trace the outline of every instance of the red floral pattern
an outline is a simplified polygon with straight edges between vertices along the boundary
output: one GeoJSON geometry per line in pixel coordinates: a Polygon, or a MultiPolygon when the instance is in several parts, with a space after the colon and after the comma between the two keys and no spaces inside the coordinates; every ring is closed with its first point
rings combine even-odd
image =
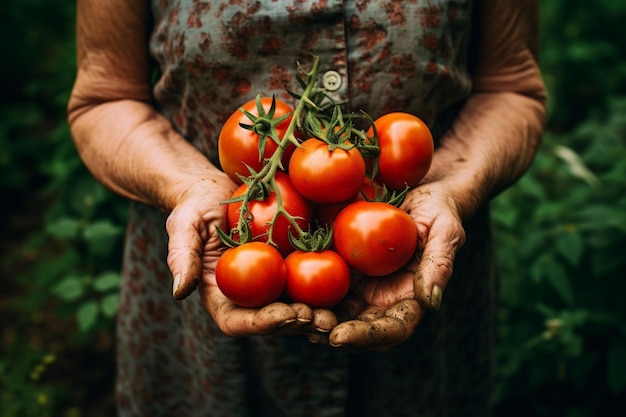
{"type": "MultiPolygon", "coordinates": [[[[303,417],[316,416],[400,417],[405,416],[486,416],[489,394],[493,312],[494,278],[486,213],[480,213],[468,228],[468,243],[458,256],[455,276],[447,289],[443,310],[428,316],[410,341],[388,353],[346,354],[293,337],[257,337],[237,339],[223,336],[201,306],[196,293],[181,303],[171,297],[172,278],[165,264],[167,243],[164,215],[151,208],[133,203],[130,215],[124,259],[124,276],[118,322],[118,370],[117,391],[120,416],[239,416],[303,417]]],[[[151,0],[155,26],[149,47],[161,70],[153,91],[160,110],[171,120],[175,128],[214,161],[216,157],[216,140],[221,125],[242,103],[261,93],[292,101],[284,86],[295,89],[295,62],[308,63],[311,52],[321,56],[322,72],[333,70],[342,75],[342,86],[331,95],[348,103],[350,110],[364,109],[374,117],[396,109],[422,116],[431,126],[439,126],[438,114],[468,96],[472,85],[466,67],[471,9],[470,1],[418,0],[216,0],[151,0]]]]}

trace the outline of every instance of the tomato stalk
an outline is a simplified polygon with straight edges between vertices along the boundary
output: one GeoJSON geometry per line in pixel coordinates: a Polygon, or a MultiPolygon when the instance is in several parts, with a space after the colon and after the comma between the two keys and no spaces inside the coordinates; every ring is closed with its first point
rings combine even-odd
{"type": "Polygon", "coordinates": [[[284,135],[281,139],[277,149],[259,174],[260,177],[265,179],[274,177],[277,170],[282,167],[282,157],[286,148],[291,143],[299,147],[299,143],[295,136],[295,130],[304,109],[308,106],[317,106],[309,98],[313,91],[319,68],[319,56],[314,56],[312,68],[309,72],[305,72],[307,79],[306,87],[301,96],[293,113],[292,118],[284,135]]]}
{"type": "Polygon", "coordinates": [[[272,238],[275,224],[277,220],[281,215],[285,217],[289,222],[291,227],[295,230],[298,236],[301,236],[305,234],[305,232],[300,226],[297,221],[297,217],[292,216],[290,213],[285,210],[283,205],[282,198],[275,181],[275,177],[271,177],[271,182],[275,191],[276,202],[277,204],[277,208],[276,212],[272,218],[268,232],[268,238],[267,242],[275,246],[276,244],[272,238]]]}
{"type": "Polygon", "coordinates": [[[241,179],[247,186],[247,190],[243,196],[224,202],[228,203],[242,201],[236,232],[239,236],[239,242],[235,242],[232,238],[232,232],[229,236],[219,229],[218,234],[223,242],[228,246],[235,246],[250,239],[251,235],[247,221],[249,201],[254,200],[265,200],[272,192],[276,195],[277,209],[272,219],[268,232],[268,243],[275,245],[272,239],[274,225],[279,216],[284,216],[300,237],[306,233],[297,222],[297,218],[293,217],[285,209],[275,179],[276,172],[280,169],[285,169],[282,165],[282,157],[289,144],[300,145],[295,136],[295,131],[304,110],[308,107],[317,107],[315,103],[309,98],[313,93],[319,68],[319,56],[314,56],[312,67],[310,71],[304,73],[307,79],[305,88],[292,115],[289,125],[282,138],[274,137],[275,131],[273,127],[291,115],[289,114],[275,120],[273,118],[274,98],[269,112],[265,113],[257,97],[259,118],[242,109],[251,121],[251,125],[240,125],[244,128],[260,133],[260,154],[262,156],[267,135],[278,141],[278,147],[259,172],[251,172],[251,177],[241,179]]]}
{"type": "Polygon", "coordinates": [[[298,220],[285,210],[283,205],[281,196],[275,181],[275,175],[278,169],[282,168],[282,157],[287,146],[292,143],[299,147],[299,143],[295,136],[295,129],[305,108],[309,106],[317,106],[309,98],[313,92],[319,68],[319,56],[314,56],[313,64],[311,70],[305,73],[307,80],[306,86],[294,111],[292,118],[284,135],[279,144],[277,149],[259,174],[260,181],[266,182],[269,178],[269,189],[274,191],[276,196],[278,208],[272,220],[269,231],[268,242],[270,242],[273,234],[273,226],[280,215],[284,216],[295,230],[298,236],[303,236],[305,232],[296,221],[298,220]]]}
{"type": "MultiPolygon", "coordinates": [[[[278,247],[273,237],[276,222],[282,215],[290,225],[290,242],[294,248],[312,250],[327,247],[327,243],[332,235],[332,229],[325,233],[303,229],[300,224],[301,218],[292,216],[286,209],[275,177],[279,170],[284,171],[283,158],[288,145],[301,146],[295,135],[296,129],[304,130],[326,143],[330,152],[338,148],[346,151],[356,147],[364,158],[373,158],[371,178],[375,177],[379,150],[376,128],[370,116],[362,112],[373,131],[372,138],[365,132],[354,127],[353,120],[354,114],[344,119],[340,105],[328,97],[324,89],[316,87],[320,58],[314,55],[312,67],[308,72],[299,68],[303,75],[297,79],[303,89],[301,95],[289,93],[298,100],[293,112],[274,119],[276,101],[274,97],[269,111],[265,112],[261,103],[261,97],[257,96],[257,111],[259,116],[254,115],[242,108],[241,110],[250,119],[251,124],[240,124],[241,127],[259,134],[259,151],[262,156],[268,135],[278,146],[270,157],[266,159],[261,169],[256,172],[249,167],[249,177],[238,176],[246,184],[247,189],[244,194],[225,203],[241,202],[237,225],[228,236],[219,230],[220,239],[228,246],[236,246],[252,239],[252,233],[248,223],[250,219],[249,204],[253,201],[263,201],[273,193],[276,199],[276,209],[265,233],[268,243],[278,247]],[[288,117],[292,117],[281,138],[277,132],[276,126],[285,121],[288,117]],[[234,232],[239,235],[238,243],[232,237],[234,232]],[[331,103],[325,106],[326,101],[331,103]]],[[[401,200],[406,192],[397,198],[388,198],[395,203],[401,200]]]]}

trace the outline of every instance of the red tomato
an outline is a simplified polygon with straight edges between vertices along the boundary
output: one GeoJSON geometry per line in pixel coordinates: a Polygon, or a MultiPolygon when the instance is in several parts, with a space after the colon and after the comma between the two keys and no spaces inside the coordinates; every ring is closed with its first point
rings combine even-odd
{"type": "Polygon", "coordinates": [[[293,151],[289,164],[289,174],[293,184],[300,194],[314,202],[327,203],[335,203],[345,201],[355,196],[360,188],[366,173],[365,161],[356,147],[347,150],[336,148],[331,152],[327,143],[315,138],[309,138],[293,151]]]}
{"type": "MultiPolygon", "coordinates": [[[[376,180],[386,185],[388,189],[399,191],[405,189],[406,185],[414,188],[425,175],[431,166],[434,150],[434,144],[432,135],[427,125],[419,118],[410,114],[399,112],[393,112],[382,116],[374,121],[378,135],[380,151],[376,180]]],[[[371,128],[368,135],[372,135],[371,128]]]]}
{"type": "Polygon", "coordinates": [[[390,204],[382,202],[371,202],[359,201],[351,204],[342,210],[335,219],[334,228],[334,246],[337,251],[346,261],[350,267],[368,276],[382,276],[390,274],[398,270],[408,262],[415,253],[417,242],[417,228],[414,222],[406,212],[390,204]]]}
{"type": "MultiPolygon", "coordinates": [[[[277,143],[270,137],[266,139],[263,157],[260,156],[259,143],[259,135],[252,131],[241,127],[240,123],[251,125],[251,120],[238,108],[226,121],[221,129],[218,141],[218,155],[220,164],[224,172],[228,174],[230,178],[238,184],[243,184],[237,174],[247,177],[251,174],[245,165],[247,164],[257,172],[262,169],[265,160],[271,157],[278,147],[277,143]]],[[[292,107],[277,99],[274,117],[275,119],[286,114],[294,112],[292,107]]],[[[258,117],[256,100],[250,100],[240,107],[258,117]]],[[[281,140],[289,125],[291,116],[276,126],[276,131],[281,140]]],[[[282,158],[283,167],[287,168],[290,155],[294,152],[295,145],[289,144],[282,158]]],[[[261,101],[263,109],[267,112],[271,109],[272,97],[262,97],[261,101]]]]}
{"type": "Polygon", "coordinates": [[[305,303],[313,308],[328,308],[334,306],[346,296],[350,286],[350,273],[348,265],[337,253],[329,250],[317,252],[294,251],[285,260],[287,275],[286,293],[293,301],[305,303]]]}
{"type": "Polygon", "coordinates": [[[356,195],[349,200],[337,203],[316,204],[315,209],[315,218],[321,227],[326,224],[330,225],[334,224],[335,219],[339,212],[348,205],[357,201],[365,201],[366,199],[375,200],[376,198],[377,189],[378,185],[372,183],[372,181],[366,176],[363,180],[361,187],[356,195]]]}
{"type": "Polygon", "coordinates": [[[251,242],[226,250],[218,260],[215,271],[217,284],[221,291],[234,303],[243,307],[261,307],[277,300],[284,290],[287,276],[284,259],[277,249],[268,244],[260,242],[251,242]]]}
{"type": "MultiPolygon", "coordinates": [[[[275,179],[284,209],[292,216],[298,218],[297,223],[302,229],[307,230],[312,218],[312,211],[311,204],[298,193],[291,183],[288,175],[283,172],[276,172],[275,179]]],[[[249,223],[252,233],[253,239],[266,242],[271,222],[278,209],[278,205],[275,193],[271,193],[265,200],[251,200],[248,205],[249,223]]],[[[272,240],[277,246],[280,252],[285,256],[294,250],[289,240],[290,222],[281,214],[277,219],[273,229],[272,240]]],[[[240,215],[241,202],[228,203],[227,214],[229,229],[237,227],[240,215]]],[[[243,195],[247,190],[247,185],[243,184],[233,193],[232,198],[243,195]]]]}

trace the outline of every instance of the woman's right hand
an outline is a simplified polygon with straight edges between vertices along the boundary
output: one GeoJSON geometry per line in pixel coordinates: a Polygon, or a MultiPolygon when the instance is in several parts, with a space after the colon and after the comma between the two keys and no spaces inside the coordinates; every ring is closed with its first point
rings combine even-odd
{"type": "Polygon", "coordinates": [[[174,277],[173,296],[177,299],[183,299],[197,289],[203,306],[224,334],[235,337],[262,334],[293,334],[317,332],[328,333],[336,324],[336,318],[329,310],[314,310],[303,304],[289,304],[277,302],[258,309],[240,307],[232,303],[218,288],[215,277],[215,267],[220,256],[225,249],[216,232],[216,228],[227,229],[225,218],[227,206],[221,203],[230,198],[236,186],[227,176],[220,171],[215,170],[187,185],[180,187],[182,191],[174,198],[176,203],[167,220],[166,227],[169,238],[167,263],[174,277]]]}

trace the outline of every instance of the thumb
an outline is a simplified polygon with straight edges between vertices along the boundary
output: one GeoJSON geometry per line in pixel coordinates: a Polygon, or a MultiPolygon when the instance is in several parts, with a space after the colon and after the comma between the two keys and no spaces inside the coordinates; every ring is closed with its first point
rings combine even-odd
{"type": "Polygon", "coordinates": [[[166,229],[169,237],[168,248],[167,263],[173,277],[173,297],[179,300],[184,299],[194,291],[201,277],[202,271],[202,252],[203,242],[197,227],[191,222],[187,220],[190,218],[179,211],[175,210],[168,217],[166,223],[166,229]]]}
{"type": "Polygon", "coordinates": [[[429,309],[439,310],[441,304],[444,291],[452,275],[456,254],[463,245],[465,241],[465,232],[460,225],[457,227],[450,227],[440,231],[434,226],[430,230],[426,243],[420,257],[414,280],[414,289],[416,299],[425,307],[429,309]]]}

